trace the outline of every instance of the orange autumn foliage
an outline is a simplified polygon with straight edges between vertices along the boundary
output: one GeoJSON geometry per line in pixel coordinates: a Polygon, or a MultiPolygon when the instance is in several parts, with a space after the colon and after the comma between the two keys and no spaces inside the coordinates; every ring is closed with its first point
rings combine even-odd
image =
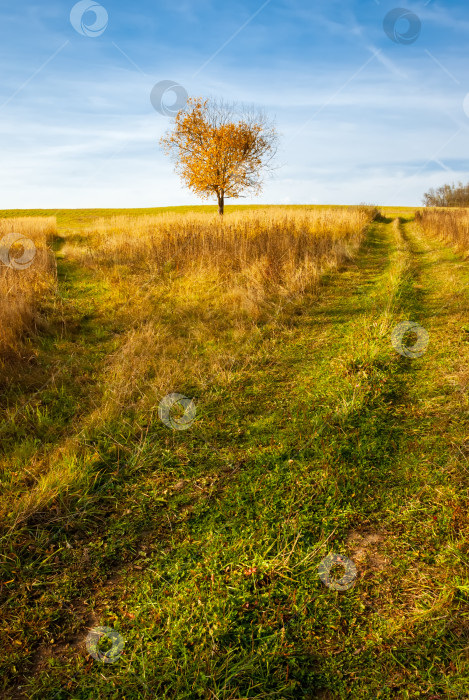
{"type": "Polygon", "coordinates": [[[219,213],[223,215],[225,198],[239,198],[244,191],[261,192],[262,184],[261,172],[269,168],[276,151],[278,137],[274,126],[268,122],[263,114],[249,111],[239,114],[234,106],[198,98],[189,98],[186,108],[178,112],[175,118],[174,127],[160,141],[166,153],[172,156],[176,164],[176,169],[187,187],[203,198],[217,197],[219,213]]]}

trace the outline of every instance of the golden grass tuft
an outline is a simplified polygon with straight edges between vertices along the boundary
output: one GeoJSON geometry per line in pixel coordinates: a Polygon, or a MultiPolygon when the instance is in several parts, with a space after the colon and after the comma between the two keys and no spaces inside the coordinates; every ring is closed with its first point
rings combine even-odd
{"type": "Polygon", "coordinates": [[[469,208],[432,208],[417,211],[415,217],[425,233],[439,238],[456,246],[459,251],[469,254],[469,208]]]}
{"type": "MultiPolygon", "coordinates": [[[[27,333],[34,332],[41,323],[40,304],[46,293],[54,287],[56,278],[56,269],[54,257],[48,247],[49,240],[56,234],[56,217],[23,217],[21,218],[0,219],[0,245],[5,236],[11,233],[21,234],[32,241],[36,250],[34,257],[30,266],[24,269],[14,269],[0,261],[0,363],[20,356],[23,349],[22,341],[27,333]]],[[[10,260],[20,259],[24,249],[20,241],[10,247],[10,260]]]]}

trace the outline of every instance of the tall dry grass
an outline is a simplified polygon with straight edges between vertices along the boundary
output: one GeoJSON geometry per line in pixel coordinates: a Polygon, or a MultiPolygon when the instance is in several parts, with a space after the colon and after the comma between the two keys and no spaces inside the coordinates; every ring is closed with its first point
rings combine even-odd
{"type": "Polygon", "coordinates": [[[77,238],[78,246],[71,244],[61,250],[65,255],[94,270],[123,302],[124,321],[129,327],[122,345],[109,362],[105,379],[109,400],[115,410],[122,410],[145,377],[163,392],[165,387],[183,383],[189,367],[196,384],[212,374],[228,382],[233,352],[237,342],[244,342],[255,330],[256,324],[270,321],[288,301],[316,289],[322,272],[336,267],[355,254],[368,224],[379,214],[373,207],[260,210],[228,213],[221,222],[219,215],[196,213],[100,219],[77,238]],[[206,344],[216,345],[216,351],[207,350],[206,344]],[[220,350],[223,343],[229,348],[225,353],[220,350]]]}
{"type": "Polygon", "coordinates": [[[417,211],[415,217],[425,233],[439,238],[456,246],[459,250],[469,255],[469,210],[466,208],[452,208],[450,209],[430,208],[421,211],[417,211]]]}
{"type": "Polygon", "coordinates": [[[364,206],[322,210],[297,210],[238,212],[226,215],[222,222],[218,215],[206,214],[143,216],[137,219],[123,216],[97,220],[94,226],[84,233],[88,243],[79,250],[73,247],[63,252],[79,258],[80,263],[100,270],[107,276],[126,271],[135,274],[148,270],[157,275],[173,269],[182,274],[193,274],[199,271],[214,272],[224,291],[241,287],[248,298],[253,290],[259,299],[259,294],[290,293],[302,290],[314,284],[322,268],[338,264],[352,255],[366,225],[377,212],[364,206]]]}
{"type": "MultiPolygon", "coordinates": [[[[58,495],[78,493],[93,481],[94,467],[82,438],[113,424],[113,420],[131,411],[150,420],[163,396],[173,391],[203,394],[213,384],[226,387],[244,377],[244,367],[256,361],[256,355],[268,352],[268,336],[275,342],[282,332],[281,308],[287,308],[291,300],[302,301],[302,294],[316,289],[322,272],[339,265],[355,253],[363,239],[367,226],[379,212],[369,207],[244,211],[226,214],[224,220],[207,213],[167,214],[156,216],[123,216],[96,220],[92,226],[71,232],[61,250],[65,263],[73,262],[76,276],[81,266],[87,277],[94,276],[94,288],[102,288],[93,301],[99,308],[97,324],[104,320],[118,332],[115,350],[95,369],[99,379],[94,390],[90,411],[74,422],[75,433],[38,460],[36,485],[18,500],[10,525],[13,529],[33,513],[44,512],[58,495]]],[[[0,498],[0,512],[10,510],[9,499],[2,505],[0,498]]]]}
{"type": "MultiPolygon", "coordinates": [[[[42,322],[40,311],[40,304],[46,294],[55,285],[56,273],[55,260],[48,246],[51,238],[56,232],[56,217],[22,217],[16,218],[0,219],[0,247],[5,236],[12,233],[21,234],[33,242],[35,249],[31,248],[34,255],[30,266],[24,269],[16,269],[0,261],[0,364],[21,354],[25,335],[35,331],[42,322]]],[[[9,250],[9,260],[20,260],[25,249],[20,241],[13,244],[9,250]]],[[[3,254],[6,254],[6,249],[3,245],[3,254]]]]}

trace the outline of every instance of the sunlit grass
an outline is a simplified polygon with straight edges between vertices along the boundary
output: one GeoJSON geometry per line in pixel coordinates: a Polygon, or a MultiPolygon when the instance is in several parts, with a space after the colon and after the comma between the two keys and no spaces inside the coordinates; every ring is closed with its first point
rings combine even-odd
{"type": "MultiPolygon", "coordinates": [[[[31,217],[0,219],[0,247],[2,239],[12,233],[20,234],[33,243],[29,251],[33,257],[29,266],[19,270],[0,261],[0,369],[7,357],[11,359],[19,356],[24,348],[24,340],[26,333],[31,333],[47,321],[40,312],[41,302],[53,288],[55,283],[55,260],[48,246],[56,231],[56,221],[54,217],[37,218],[31,217]]],[[[9,250],[5,250],[5,256],[8,252],[12,261],[20,260],[25,250],[20,240],[13,244],[9,250]]]]}
{"type": "Polygon", "coordinates": [[[228,212],[223,223],[210,211],[167,212],[66,214],[55,241],[60,299],[48,307],[50,327],[34,335],[35,363],[16,363],[10,389],[2,395],[1,451],[2,563],[0,664],[2,692],[25,700],[105,697],[230,700],[272,698],[338,700],[378,698],[463,698],[468,676],[467,558],[468,554],[467,387],[468,346],[465,325],[467,266],[455,252],[423,233],[403,208],[385,211],[374,220],[371,208],[279,208],[228,212]],[[431,335],[426,354],[414,361],[398,355],[390,342],[392,328],[407,318],[421,322],[431,335]],[[91,626],[112,626],[126,640],[121,658],[106,666],[90,657],[84,643],[91,626]],[[319,579],[318,564],[331,551],[350,557],[358,572],[352,588],[341,593],[330,589],[319,579]],[[159,400],[174,391],[193,399],[197,416],[188,431],[172,430],[158,418],[159,400]]]}
{"type": "Polygon", "coordinates": [[[468,208],[439,208],[429,207],[416,213],[416,219],[426,233],[456,245],[459,250],[469,254],[469,212],[468,208]]]}
{"type": "MultiPolygon", "coordinates": [[[[95,430],[125,411],[147,411],[165,395],[171,386],[191,385],[202,391],[208,380],[229,382],[236,355],[236,345],[253,335],[266,323],[275,323],[284,305],[292,305],[306,292],[313,293],[324,270],[330,271],[353,256],[377,210],[364,206],[301,210],[288,208],[228,212],[222,221],[217,214],[203,212],[161,213],[157,216],[114,216],[98,218],[88,225],[69,232],[58,253],[59,261],[89,274],[97,286],[99,304],[108,320],[120,328],[118,345],[99,370],[99,393],[93,398],[94,408],[74,427],[81,432],[95,430]]],[[[25,459],[32,462],[36,483],[23,494],[18,493],[13,508],[8,488],[0,499],[0,513],[8,514],[9,528],[15,527],[36,512],[43,511],[63,493],[70,502],[94,480],[94,462],[75,439],[67,439],[39,459],[28,454],[25,459]]]]}

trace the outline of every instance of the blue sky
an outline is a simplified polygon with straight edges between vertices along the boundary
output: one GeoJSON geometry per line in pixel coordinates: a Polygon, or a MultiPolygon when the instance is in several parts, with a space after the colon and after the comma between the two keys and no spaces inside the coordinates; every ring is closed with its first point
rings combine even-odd
{"type": "MultiPolygon", "coordinates": [[[[293,203],[421,205],[422,192],[448,181],[468,181],[469,111],[468,43],[469,11],[466,0],[403,2],[402,7],[410,13],[411,25],[403,17],[394,23],[394,42],[384,31],[383,20],[396,6],[395,0],[232,0],[102,0],[107,27],[90,37],[77,32],[69,19],[74,0],[3,1],[0,10],[0,71],[3,79],[0,89],[0,143],[3,166],[0,170],[0,208],[137,207],[205,203],[183,187],[158,142],[172,120],[154,110],[149,97],[155,83],[169,79],[183,86],[189,95],[212,96],[261,106],[275,120],[282,139],[275,176],[266,181],[262,195],[239,200],[243,203],[293,203]],[[409,44],[400,42],[409,28],[409,44]]],[[[92,11],[82,16],[85,29],[96,21],[92,11]]]]}

